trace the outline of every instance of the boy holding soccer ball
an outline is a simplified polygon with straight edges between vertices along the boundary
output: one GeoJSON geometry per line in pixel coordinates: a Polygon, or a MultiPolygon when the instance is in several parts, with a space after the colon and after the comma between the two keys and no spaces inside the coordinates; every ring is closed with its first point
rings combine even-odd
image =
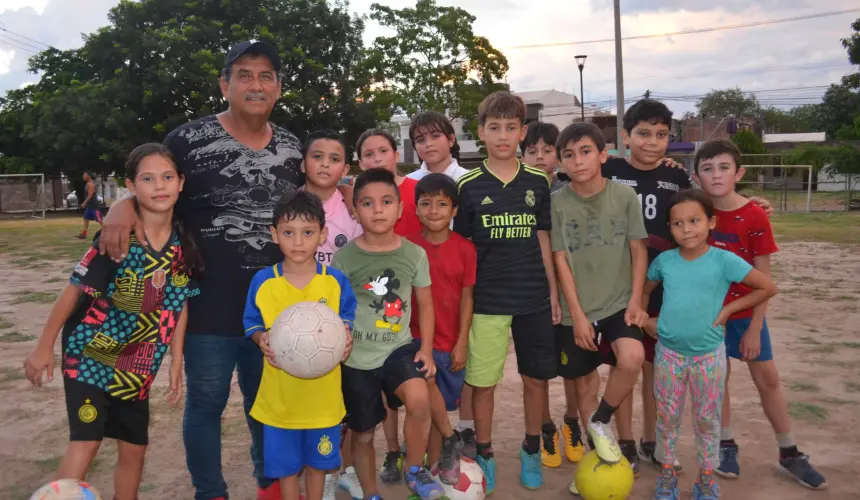
{"type": "Polygon", "coordinates": [[[326,471],[340,468],[340,423],[346,413],[341,389],[341,367],[337,366],[327,374],[315,379],[299,379],[279,369],[269,342],[269,330],[277,317],[283,310],[299,302],[321,302],[335,310],[344,321],[348,345],[343,359],[349,355],[352,343],[351,326],[355,317],[356,299],[349,282],[342,272],[316,262],[317,248],[326,238],[325,214],[322,202],[317,196],[308,192],[300,191],[287,194],[274,210],[271,232],[272,238],[284,255],[283,262],[258,272],[254,277],[249,290],[243,318],[246,336],[253,339],[260,347],[266,359],[259,390],[250,415],[264,425],[264,470],[266,477],[279,478],[282,500],[299,500],[299,474],[304,468],[306,493],[309,500],[322,500],[326,471]]]}

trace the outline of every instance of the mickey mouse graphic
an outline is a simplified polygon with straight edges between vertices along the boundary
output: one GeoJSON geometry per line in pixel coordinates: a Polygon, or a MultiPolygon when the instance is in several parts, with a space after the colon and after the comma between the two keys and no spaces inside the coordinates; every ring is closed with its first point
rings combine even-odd
{"type": "Polygon", "coordinates": [[[382,312],[382,319],[378,319],[376,322],[376,328],[388,328],[395,332],[399,332],[403,329],[401,324],[403,312],[407,305],[395,292],[399,287],[400,283],[396,277],[394,271],[390,269],[386,269],[381,276],[372,279],[364,285],[364,289],[369,290],[381,299],[373,302],[370,306],[374,311],[378,313],[382,312]]]}

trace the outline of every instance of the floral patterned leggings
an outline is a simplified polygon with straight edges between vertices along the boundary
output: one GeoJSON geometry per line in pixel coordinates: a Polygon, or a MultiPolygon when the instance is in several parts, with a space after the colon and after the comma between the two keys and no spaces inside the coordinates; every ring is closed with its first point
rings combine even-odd
{"type": "Polygon", "coordinates": [[[726,378],[727,362],[724,343],[713,352],[697,356],[685,356],[658,343],[654,363],[654,388],[657,412],[656,436],[657,440],[656,457],[661,463],[672,464],[676,457],[676,447],[682,420],[686,394],[689,388],[692,400],[694,428],[697,444],[699,469],[711,470],[719,466],[719,444],[721,421],[721,409],[726,378]]]}

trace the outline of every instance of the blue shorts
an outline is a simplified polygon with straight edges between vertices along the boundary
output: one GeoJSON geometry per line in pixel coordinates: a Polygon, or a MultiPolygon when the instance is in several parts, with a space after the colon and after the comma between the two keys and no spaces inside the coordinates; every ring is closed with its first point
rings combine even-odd
{"type": "Polygon", "coordinates": [[[96,221],[101,223],[101,212],[97,209],[91,208],[87,208],[84,213],[84,220],[96,221]]]}
{"type": "MultiPolygon", "coordinates": [[[[739,318],[741,319],[728,320],[725,327],[726,333],[725,337],[726,351],[727,356],[737,359],[742,359],[742,354],[740,348],[740,342],[742,337],[751,323],[751,318],[739,318]]],[[[761,350],[759,356],[755,359],[749,361],[773,361],[773,357],[769,330],[765,319],[761,331],[761,350]]]]}
{"type": "MultiPolygon", "coordinates": [[[[451,370],[452,364],[451,353],[433,349],[433,357],[436,368],[435,382],[441,393],[445,401],[446,411],[456,411],[459,407],[460,401],[460,397],[465,380],[466,371],[465,368],[455,372],[451,370]]],[[[420,348],[420,341],[413,338],[413,342],[420,348]]]]}
{"type": "Polygon", "coordinates": [[[320,429],[283,429],[263,424],[264,473],[266,477],[279,479],[299,474],[304,466],[324,471],[339,469],[341,464],[340,448],[341,436],[341,425],[320,429]]]}

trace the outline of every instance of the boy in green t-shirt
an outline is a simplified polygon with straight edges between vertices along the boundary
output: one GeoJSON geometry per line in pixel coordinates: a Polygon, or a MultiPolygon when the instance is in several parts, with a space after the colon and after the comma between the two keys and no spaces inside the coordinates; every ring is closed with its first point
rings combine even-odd
{"type": "Polygon", "coordinates": [[[633,189],[620,183],[608,182],[601,174],[601,166],[608,158],[602,133],[594,124],[572,124],[561,132],[557,145],[561,163],[571,180],[569,186],[552,194],[552,248],[557,277],[565,299],[562,303],[563,323],[556,326],[556,340],[561,365],[559,371],[567,386],[574,385],[580,411],[597,453],[606,462],[615,463],[621,460],[622,454],[609,426],[612,414],[630,393],[644,361],[641,327],[647,322],[648,316],[641,304],[647,266],[646,232],[637,196],[633,189]],[[597,346],[598,335],[609,344],[617,361],[608,381],[602,400],[597,404],[598,379],[595,371],[604,359],[597,346]],[[575,282],[588,283],[577,289],[575,282]]]}
{"type": "Polygon", "coordinates": [[[409,489],[423,500],[439,499],[444,493],[440,485],[434,481],[423,464],[429,436],[431,418],[428,385],[424,379],[435,376],[435,366],[432,355],[434,320],[428,259],[423,249],[394,233],[394,227],[403,209],[393,174],[383,168],[371,168],[359,175],[354,185],[353,198],[356,216],[364,233],[335,254],[331,267],[341,270],[349,279],[358,302],[353,330],[353,349],[343,368],[342,385],[348,428],[352,430],[353,457],[361,486],[367,499],[378,500],[373,439],[376,426],[384,420],[386,411],[382,396],[383,390],[390,408],[405,406],[407,417],[404,428],[407,446],[406,465],[406,481],[409,489]],[[417,308],[422,336],[420,350],[412,341],[409,325],[412,311],[417,308]],[[412,304],[413,290],[418,304],[412,304]]]}

